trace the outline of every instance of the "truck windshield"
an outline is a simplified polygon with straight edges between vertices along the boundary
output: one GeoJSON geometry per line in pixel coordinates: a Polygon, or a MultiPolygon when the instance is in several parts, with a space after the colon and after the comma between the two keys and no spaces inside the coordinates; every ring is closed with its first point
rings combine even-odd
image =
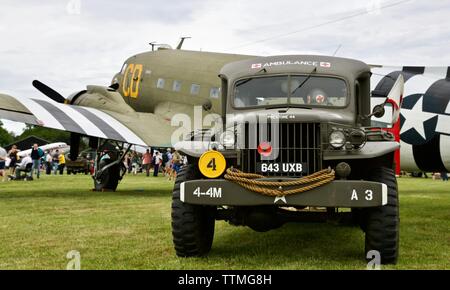
{"type": "Polygon", "coordinates": [[[240,108],[260,106],[287,105],[315,106],[344,107],[347,103],[348,94],[346,82],[341,79],[331,77],[315,76],[298,76],[273,76],[269,77],[261,77],[244,79],[237,82],[234,91],[234,106],[240,108]]]}

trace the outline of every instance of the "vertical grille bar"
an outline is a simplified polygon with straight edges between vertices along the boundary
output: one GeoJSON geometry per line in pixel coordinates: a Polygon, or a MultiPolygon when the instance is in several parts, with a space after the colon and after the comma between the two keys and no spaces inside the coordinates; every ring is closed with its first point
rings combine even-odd
{"type": "MultiPolygon", "coordinates": [[[[293,123],[294,130],[293,132],[294,142],[294,146],[297,147],[298,147],[298,143],[299,143],[297,139],[297,133],[298,127],[296,123],[293,123]]],[[[297,159],[297,150],[293,150],[294,159],[293,157],[294,162],[298,162],[297,159]]]]}
{"type": "Polygon", "coordinates": [[[306,163],[307,161],[307,167],[308,165],[309,169],[311,169],[310,160],[309,148],[310,142],[310,136],[309,123],[307,123],[306,126],[306,140],[307,146],[306,150],[307,152],[306,156],[307,160],[306,163]]]}
{"type": "MultiPolygon", "coordinates": [[[[315,148],[311,150],[314,152],[315,151],[316,145],[316,128],[313,123],[312,126],[313,134],[311,135],[312,143],[312,148],[315,148]]],[[[312,161],[315,166],[316,163],[316,157],[315,155],[317,154],[311,154],[313,159],[313,161],[312,161]]]]}

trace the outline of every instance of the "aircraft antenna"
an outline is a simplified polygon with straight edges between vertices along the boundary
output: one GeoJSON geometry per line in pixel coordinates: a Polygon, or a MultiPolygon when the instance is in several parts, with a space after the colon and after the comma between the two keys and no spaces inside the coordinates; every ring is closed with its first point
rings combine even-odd
{"type": "Polygon", "coordinates": [[[152,51],[154,51],[154,50],[156,43],[155,41],[151,42],[148,44],[152,47],[152,51]]]}
{"type": "Polygon", "coordinates": [[[335,56],[342,46],[342,44],[339,44],[335,51],[334,50],[333,56],[335,56]]]}
{"type": "Polygon", "coordinates": [[[186,37],[181,37],[181,39],[177,47],[175,48],[178,50],[180,50],[181,49],[185,39],[189,39],[192,38],[188,36],[186,37]]]}

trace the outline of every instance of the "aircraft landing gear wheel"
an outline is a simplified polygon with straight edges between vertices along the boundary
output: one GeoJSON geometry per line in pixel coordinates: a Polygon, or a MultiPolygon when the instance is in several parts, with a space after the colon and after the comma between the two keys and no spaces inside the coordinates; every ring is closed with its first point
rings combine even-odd
{"type": "Polygon", "coordinates": [[[187,165],[182,168],[176,179],[173,192],[172,207],[172,229],[173,241],[177,256],[183,257],[202,256],[208,254],[211,248],[214,235],[215,219],[216,207],[187,204],[180,200],[180,184],[185,181],[200,178],[199,174],[193,165],[187,165]]]}
{"type": "Polygon", "coordinates": [[[101,176],[97,177],[94,178],[94,190],[97,191],[115,191],[117,188],[120,176],[120,165],[116,164],[102,172],[101,176]]]}
{"type": "Polygon", "coordinates": [[[380,254],[382,264],[394,264],[397,262],[399,249],[399,208],[397,184],[394,169],[383,167],[372,169],[368,179],[372,181],[381,182],[387,185],[388,191],[388,201],[386,205],[378,207],[364,209],[362,213],[363,217],[362,228],[365,232],[365,254],[372,250],[377,250],[380,254]]]}

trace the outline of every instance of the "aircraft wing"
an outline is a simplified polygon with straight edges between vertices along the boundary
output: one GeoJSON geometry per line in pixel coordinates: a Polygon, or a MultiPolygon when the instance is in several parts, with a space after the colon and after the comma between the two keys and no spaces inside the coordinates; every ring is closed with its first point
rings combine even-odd
{"type": "Polygon", "coordinates": [[[76,133],[83,135],[106,139],[144,146],[170,146],[170,136],[173,129],[170,125],[170,122],[150,113],[134,113],[127,112],[125,113],[113,112],[96,108],[58,103],[50,99],[37,98],[15,97],[3,94],[0,94],[0,118],[55,129],[76,133]]]}

